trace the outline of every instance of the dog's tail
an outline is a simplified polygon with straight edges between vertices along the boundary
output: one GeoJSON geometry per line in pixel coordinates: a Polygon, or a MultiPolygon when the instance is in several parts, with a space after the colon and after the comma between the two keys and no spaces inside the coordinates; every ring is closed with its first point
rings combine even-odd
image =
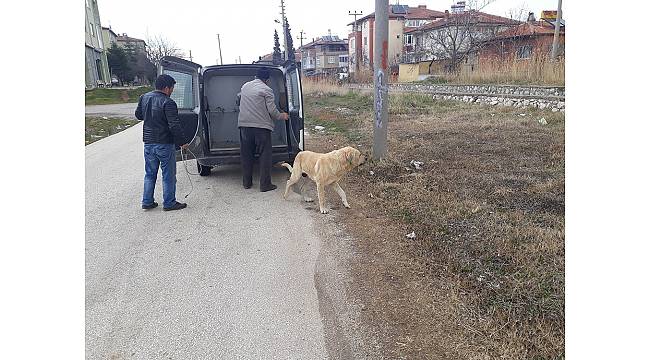
{"type": "Polygon", "coordinates": [[[286,168],[291,172],[293,172],[293,167],[288,163],[284,162],[280,164],[282,166],[286,168]]]}

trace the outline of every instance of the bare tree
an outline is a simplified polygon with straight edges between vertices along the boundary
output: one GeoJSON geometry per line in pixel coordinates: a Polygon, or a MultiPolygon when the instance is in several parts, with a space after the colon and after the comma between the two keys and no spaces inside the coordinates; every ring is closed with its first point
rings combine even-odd
{"type": "Polygon", "coordinates": [[[512,20],[522,22],[527,20],[530,12],[529,7],[526,3],[521,3],[518,7],[509,9],[506,13],[506,17],[510,18],[512,20]]]}
{"type": "Polygon", "coordinates": [[[446,71],[454,73],[459,72],[461,63],[471,55],[476,53],[485,41],[492,38],[505,26],[516,25],[518,21],[505,19],[501,21],[488,19],[486,14],[479,12],[495,0],[483,0],[481,1],[466,1],[466,8],[454,13],[447,13],[445,17],[435,22],[433,28],[423,36],[425,43],[424,50],[425,56],[431,58],[431,66],[435,60],[447,60],[446,71]]]}
{"type": "Polygon", "coordinates": [[[157,68],[160,63],[160,59],[166,56],[173,56],[182,58],[186,56],[177,46],[174,42],[169,40],[161,35],[156,35],[152,37],[147,34],[147,41],[146,53],[147,57],[157,68]]]}

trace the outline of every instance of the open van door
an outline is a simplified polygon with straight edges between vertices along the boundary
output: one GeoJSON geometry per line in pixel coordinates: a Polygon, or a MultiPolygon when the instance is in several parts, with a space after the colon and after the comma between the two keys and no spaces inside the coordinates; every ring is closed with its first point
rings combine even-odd
{"type": "Polygon", "coordinates": [[[299,66],[295,63],[291,63],[287,69],[287,82],[290,123],[290,136],[288,140],[294,153],[304,150],[304,110],[301,85],[300,70],[299,66]]]}
{"type": "MultiPolygon", "coordinates": [[[[200,137],[197,134],[199,130],[199,124],[201,111],[200,94],[200,75],[201,65],[186,60],[171,56],[165,56],[160,61],[160,65],[158,70],[159,74],[166,74],[172,76],[176,82],[171,98],[175,101],[178,107],[179,116],[182,126],[184,135],[188,138],[191,152],[187,152],[186,158],[194,158],[193,154],[199,157],[203,156],[203,148],[200,137]]],[[[180,160],[180,151],[177,151],[176,158],[180,160]]]]}

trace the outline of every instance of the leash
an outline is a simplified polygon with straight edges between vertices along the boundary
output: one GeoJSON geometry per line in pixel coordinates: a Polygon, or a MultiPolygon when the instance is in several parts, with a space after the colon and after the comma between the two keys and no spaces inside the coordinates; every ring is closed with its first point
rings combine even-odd
{"type": "MultiPolygon", "coordinates": [[[[181,148],[181,158],[183,162],[184,167],[186,171],[187,176],[191,186],[190,192],[183,198],[187,198],[193,191],[193,183],[190,177],[190,175],[201,175],[198,173],[191,173],[187,167],[185,154],[183,148],[181,148]]],[[[196,155],[188,148],[187,151],[189,151],[196,160],[196,155]]]]}

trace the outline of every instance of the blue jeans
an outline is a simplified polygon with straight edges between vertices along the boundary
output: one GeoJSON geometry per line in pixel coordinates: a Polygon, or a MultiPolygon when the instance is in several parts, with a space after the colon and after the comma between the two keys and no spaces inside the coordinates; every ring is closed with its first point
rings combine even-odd
{"type": "Polygon", "coordinates": [[[168,208],[173,206],[176,202],[175,194],[176,190],[176,169],[175,148],[175,144],[144,144],[145,175],[144,180],[144,189],[142,205],[151,205],[154,201],[154,192],[157,176],[159,166],[162,170],[163,198],[163,207],[168,208]]]}

